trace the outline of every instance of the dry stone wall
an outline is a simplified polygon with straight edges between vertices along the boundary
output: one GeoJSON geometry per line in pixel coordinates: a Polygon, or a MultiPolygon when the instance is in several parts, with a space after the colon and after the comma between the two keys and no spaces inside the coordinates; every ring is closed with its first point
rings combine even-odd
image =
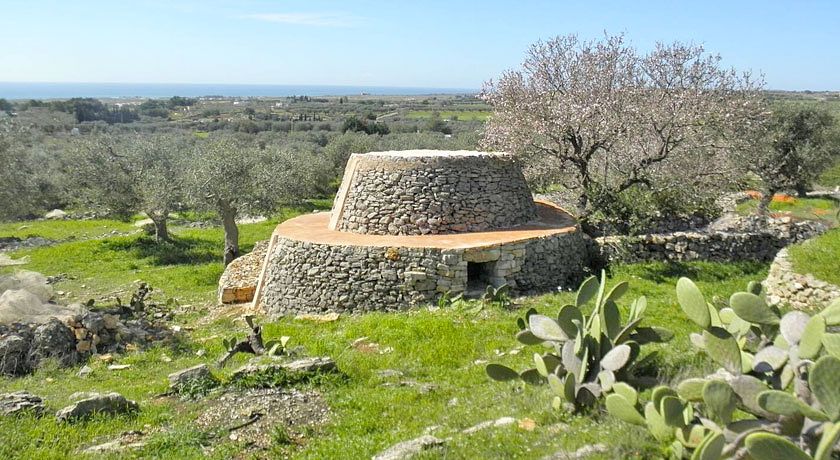
{"type": "Polygon", "coordinates": [[[767,279],[763,283],[767,291],[768,301],[772,305],[785,304],[797,309],[820,308],[827,306],[833,301],[840,298],[840,287],[818,279],[810,274],[800,274],[795,272],[789,257],[788,248],[779,251],[771,265],[767,279]]]}
{"type": "Polygon", "coordinates": [[[808,222],[792,222],[788,219],[777,219],[766,224],[760,229],[751,228],[746,231],[710,231],[676,232],[668,234],[651,234],[635,236],[618,236],[600,237],[595,239],[599,254],[602,259],[609,262],[631,263],[649,261],[676,261],[680,262],[698,260],[721,261],[740,261],[744,260],[767,261],[773,260],[780,249],[815,236],[825,230],[822,226],[808,222]]]}
{"type": "Polygon", "coordinates": [[[348,163],[349,185],[345,194],[339,193],[333,211],[340,213],[334,229],[363,234],[394,235],[443,234],[447,233],[470,232],[512,227],[526,223],[536,218],[536,207],[519,166],[511,155],[471,152],[408,151],[365,154],[356,154],[348,163]]]}
{"type": "Polygon", "coordinates": [[[467,289],[469,263],[480,264],[486,272],[483,281],[496,285],[507,284],[519,291],[542,290],[575,286],[586,271],[586,245],[579,232],[566,232],[519,242],[482,248],[456,249],[360,246],[319,244],[279,238],[269,255],[262,306],[272,316],[294,313],[317,313],[326,311],[353,312],[402,310],[414,306],[432,303],[444,292],[461,292],[467,289]]]}

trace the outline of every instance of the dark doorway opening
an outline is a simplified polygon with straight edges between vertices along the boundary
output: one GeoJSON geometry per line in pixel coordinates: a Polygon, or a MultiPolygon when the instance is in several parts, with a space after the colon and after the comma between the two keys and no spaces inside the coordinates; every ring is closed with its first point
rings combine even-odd
{"type": "Polygon", "coordinates": [[[474,262],[468,262],[467,267],[467,288],[468,294],[478,293],[480,295],[485,291],[487,286],[492,284],[492,279],[494,274],[495,262],[496,261],[480,263],[474,262]]]}

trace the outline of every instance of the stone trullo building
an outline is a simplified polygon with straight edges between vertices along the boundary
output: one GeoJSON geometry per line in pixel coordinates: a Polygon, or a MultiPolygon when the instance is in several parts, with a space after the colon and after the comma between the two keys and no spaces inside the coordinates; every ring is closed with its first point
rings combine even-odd
{"type": "Polygon", "coordinates": [[[549,202],[534,201],[517,162],[508,154],[461,151],[418,150],[353,154],[349,161],[331,212],[309,214],[285,221],[276,228],[268,244],[254,299],[271,315],[305,312],[395,310],[432,302],[445,292],[483,291],[486,286],[507,284],[519,292],[574,286],[583,272],[586,259],[586,244],[573,217],[549,202]]]}

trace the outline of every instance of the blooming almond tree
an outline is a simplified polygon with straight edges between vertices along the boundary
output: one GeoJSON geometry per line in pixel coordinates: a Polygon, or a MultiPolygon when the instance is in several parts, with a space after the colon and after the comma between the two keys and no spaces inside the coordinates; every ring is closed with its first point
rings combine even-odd
{"type": "Polygon", "coordinates": [[[627,44],[622,36],[607,36],[597,41],[582,41],[572,34],[537,43],[530,48],[521,69],[506,71],[498,81],[486,83],[481,95],[494,109],[486,127],[483,142],[485,148],[509,151],[522,156],[526,173],[532,182],[564,186],[575,193],[580,218],[584,220],[595,211],[608,213],[621,194],[633,192],[664,193],[692,201],[721,191],[721,186],[733,176],[733,161],[729,161],[728,152],[744,148],[742,131],[756,129],[764,118],[764,104],[759,92],[761,84],[752,80],[750,75],[720,68],[720,57],[708,54],[699,46],[676,43],[668,45],[659,44],[649,53],[641,54],[627,44]]]}

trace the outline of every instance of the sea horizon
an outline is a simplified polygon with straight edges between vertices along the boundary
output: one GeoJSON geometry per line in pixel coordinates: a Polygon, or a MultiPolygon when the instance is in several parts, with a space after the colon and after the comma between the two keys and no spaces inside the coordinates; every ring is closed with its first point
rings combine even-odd
{"type": "Polygon", "coordinates": [[[0,82],[0,97],[10,100],[33,99],[64,99],[76,97],[111,98],[160,98],[176,96],[189,97],[215,96],[236,97],[338,96],[371,95],[384,96],[408,96],[471,94],[478,93],[477,89],[463,88],[414,87],[363,85],[297,85],[261,84],[156,83],[60,82],[0,82]]]}

